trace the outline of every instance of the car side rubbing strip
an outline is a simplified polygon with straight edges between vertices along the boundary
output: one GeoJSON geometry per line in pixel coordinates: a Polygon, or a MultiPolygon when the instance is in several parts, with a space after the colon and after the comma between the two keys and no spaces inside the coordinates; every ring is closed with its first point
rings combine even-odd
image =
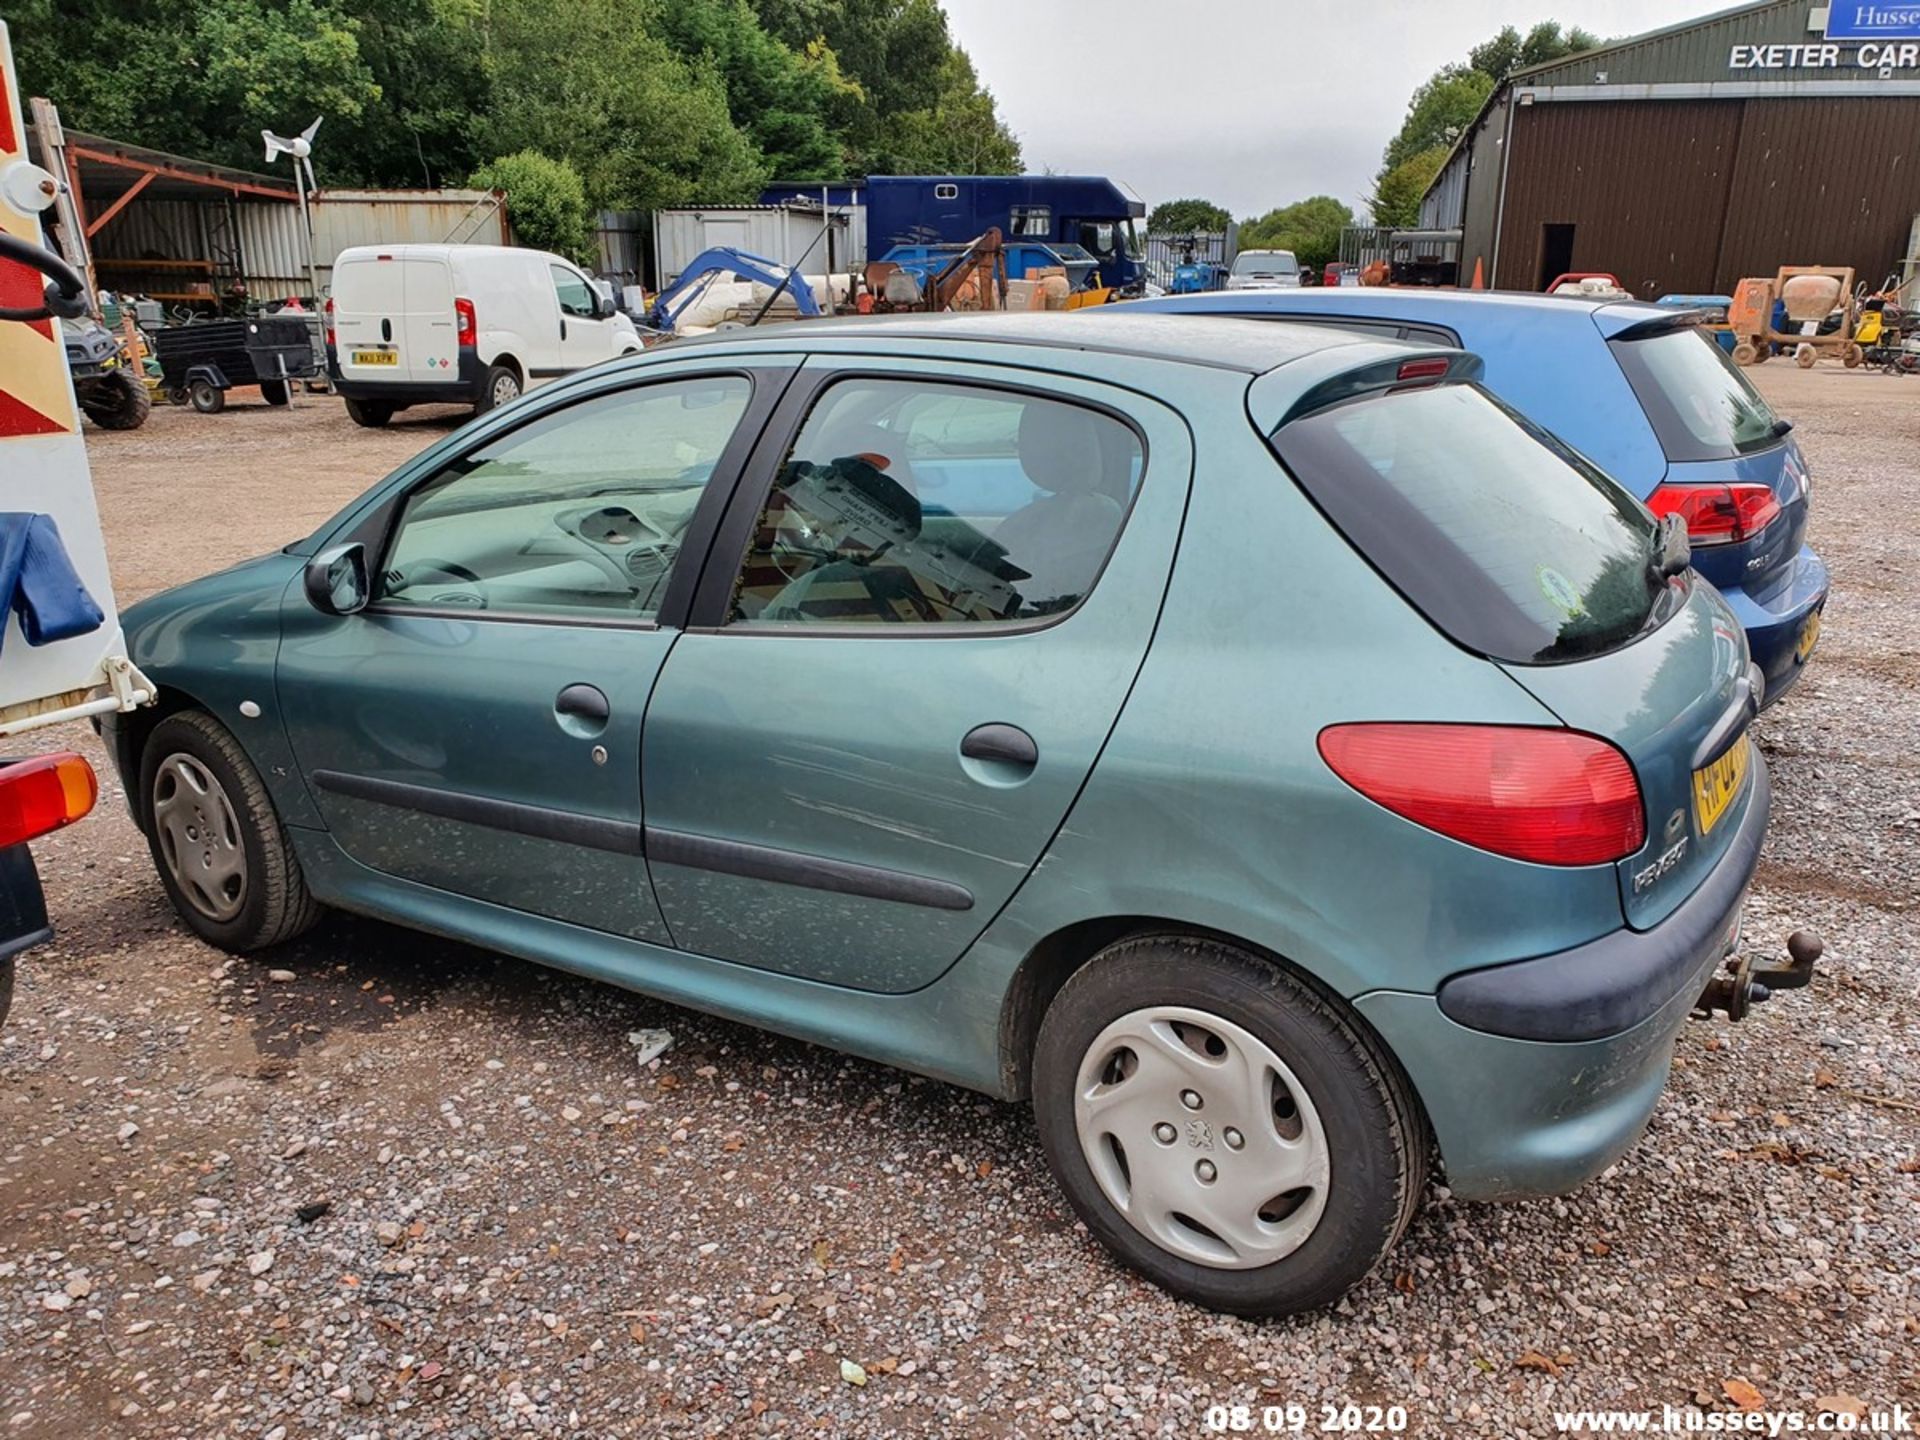
{"type": "Polygon", "coordinates": [[[322,769],[312,772],[311,779],[321,789],[352,798],[533,837],[634,856],[643,854],[643,831],[641,825],[557,809],[500,800],[409,783],[322,769]]]}
{"type": "Polygon", "coordinates": [[[955,883],[891,870],[763,846],[647,827],[644,835],[648,860],[760,880],[945,910],[964,911],[973,908],[973,893],[955,883]]]}

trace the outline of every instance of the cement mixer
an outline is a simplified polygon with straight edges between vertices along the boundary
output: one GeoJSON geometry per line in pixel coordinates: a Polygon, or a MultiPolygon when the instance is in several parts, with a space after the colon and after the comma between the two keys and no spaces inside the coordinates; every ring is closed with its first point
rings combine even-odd
{"type": "Polygon", "coordinates": [[[1779,269],[1772,290],[1786,311],[1786,329],[1779,331],[1768,329],[1768,341],[1793,346],[1796,365],[1809,369],[1826,349],[1837,353],[1848,368],[1856,368],[1864,358],[1864,350],[1854,339],[1855,316],[1853,306],[1854,272],[1851,267],[1790,266],[1779,269]],[[1838,328],[1822,333],[1822,326],[1837,310],[1841,316],[1838,328]]]}

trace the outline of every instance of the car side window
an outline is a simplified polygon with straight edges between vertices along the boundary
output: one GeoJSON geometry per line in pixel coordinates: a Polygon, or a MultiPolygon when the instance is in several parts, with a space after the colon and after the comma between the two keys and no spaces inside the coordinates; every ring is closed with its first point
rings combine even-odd
{"type": "Polygon", "coordinates": [[[569,317],[584,318],[595,318],[597,311],[596,297],[589,283],[577,273],[563,266],[550,265],[550,271],[562,312],[569,317]]]}
{"type": "Polygon", "coordinates": [[[697,505],[749,401],[752,384],[740,375],[721,375],[651,384],[585,399],[490,440],[445,467],[407,496],[375,583],[375,601],[386,608],[644,621],[654,618],[697,505]]]}
{"type": "Polygon", "coordinates": [[[731,623],[816,625],[957,624],[1030,620],[1068,611],[1089,592],[1115,544],[1143,475],[1145,454],[1137,432],[1113,416],[1084,406],[1030,394],[933,381],[856,379],[836,383],[815,404],[774,482],[736,580],[731,623]]]}

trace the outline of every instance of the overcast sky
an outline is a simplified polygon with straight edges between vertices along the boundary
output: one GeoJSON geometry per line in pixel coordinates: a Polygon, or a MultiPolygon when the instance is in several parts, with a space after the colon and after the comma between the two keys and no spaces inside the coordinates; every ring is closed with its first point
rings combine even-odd
{"type": "Polygon", "coordinates": [[[1523,31],[1543,17],[1583,26],[1607,39],[1632,34],[1727,8],[1728,0],[1560,0],[1551,7],[1494,0],[1211,0],[1099,0],[943,0],[954,31],[1021,140],[1027,169],[1106,175],[1130,185],[1148,203],[1189,195],[1212,199],[1241,219],[1316,193],[1331,193],[1361,210],[1385,144],[1403,119],[1411,91],[1429,75],[1510,23],[1523,31]]]}

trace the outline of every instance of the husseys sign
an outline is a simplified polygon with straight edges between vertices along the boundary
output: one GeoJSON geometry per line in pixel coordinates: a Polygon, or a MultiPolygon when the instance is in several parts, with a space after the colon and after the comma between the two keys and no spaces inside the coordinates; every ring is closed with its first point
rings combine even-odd
{"type": "Polygon", "coordinates": [[[1867,69],[1886,75],[1894,71],[1920,68],[1920,3],[1895,3],[1891,0],[1834,0],[1825,8],[1823,25],[1820,10],[1815,9],[1809,29],[1819,29],[1823,37],[1820,41],[1778,44],[1737,44],[1730,47],[1730,70],[1867,69]]]}

